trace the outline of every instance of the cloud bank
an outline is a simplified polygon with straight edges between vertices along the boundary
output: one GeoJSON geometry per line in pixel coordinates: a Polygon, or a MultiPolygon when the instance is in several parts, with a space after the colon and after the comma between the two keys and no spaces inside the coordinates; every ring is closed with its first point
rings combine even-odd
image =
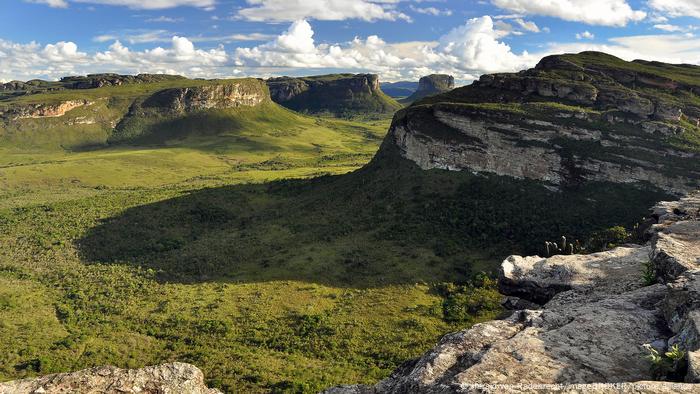
{"type": "MultiPolygon", "coordinates": [[[[355,38],[348,42],[330,44],[317,41],[311,23],[304,19],[293,21],[287,30],[263,44],[226,50],[223,46],[206,49],[198,48],[199,44],[210,39],[175,35],[160,39],[168,43],[151,49],[132,50],[119,38],[105,36],[98,39],[112,42],[106,50],[90,53],[83,51],[73,42],[63,41],[45,45],[34,42],[22,44],[0,39],[0,80],[16,79],[25,80],[36,78],[56,79],[62,76],[100,72],[139,73],[169,73],[208,78],[240,76],[246,75],[259,77],[317,72],[370,72],[380,74],[383,80],[416,79],[423,75],[436,72],[452,74],[463,84],[485,73],[514,71],[533,66],[540,58],[549,54],[593,50],[604,51],[628,60],[642,58],[677,63],[698,63],[700,59],[700,39],[685,33],[642,35],[612,38],[603,43],[595,43],[593,34],[586,31],[571,38],[574,42],[550,43],[538,48],[536,52],[515,53],[503,39],[514,31],[503,29],[503,18],[495,20],[489,16],[467,19],[463,24],[452,29],[437,40],[390,43],[375,35],[355,38]]],[[[538,27],[518,17],[506,18],[526,30],[534,31],[538,27]]],[[[139,41],[132,38],[127,44],[139,41]]]]}

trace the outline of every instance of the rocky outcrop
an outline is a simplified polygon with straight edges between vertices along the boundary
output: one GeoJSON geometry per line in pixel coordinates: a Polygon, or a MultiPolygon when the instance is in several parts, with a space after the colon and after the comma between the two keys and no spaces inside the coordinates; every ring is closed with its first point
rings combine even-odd
{"type": "Polygon", "coordinates": [[[169,364],[130,370],[113,367],[99,367],[76,372],[44,376],[39,378],[0,383],[0,394],[61,394],[65,393],[102,394],[124,394],[129,393],[158,394],[177,393],[200,394],[216,394],[221,392],[205,386],[203,373],[197,368],[188,364],[178,362],[169,364]]]}
{"type": "Polygon", "coordinates": [[[0,119],[7,119],[11,120],[35,118],[58,117],[64,116],[67,112],[80,107],[92,105],[93,103],[87,100],[69,100],[54,104],[36,104],[13,106],[3,111],[0,109],[0,119]]]}
{"type": "Polygon", "coordinates": [[[651,257],[658,276],[667,280],[676,277],[686,271],[699,268],[700,262],[700,195],[695,194],[684,198],[679,201],[661,203],[653,209],[653,215],[659,223],[654,228],[652,240],[653,250],[651,257]]]}
{"type": "Polygon", "coordinates": [[[632,184],[642,187],[654,186],[680,195],[700,186],[700,167],[696,165],[700,152],[700,146],[688,136],[698,133],[692,124],[697,123],[700,110],[690,98],[700,89],[700,71],[697,90],[682,90],[682,85],[676,84],[678,99],[673,101],[666,90],[654,96],[651,86],[671,86],[670,82],[652,81],[651,77],[624,71],[629,63],[617,59],[620,69],[592,65],[585,67],[565,59],[588,59],[585,54],[544,58],[536,68],[514,74],[485,75],[473,85],[421,101],[397,114],[387,138],[398,147],[402,156],[416,163],[423,169],[442,169],[488,173],[538,181],[557,188],[574,187],[586,182],[608,182],[632,184]]]}
{"type": "MultiPolygon", "coordinates": [[[[173,88],[158,91],[148,97],[134,101],[127,113],[118,123],[108,141],[110,143],[119,143],[136,139],[158,132],[169,133],[173,127],[172,123],[164,127],[163,123],[172,122],[196,114],[200,116],[208,114],[203,111],[214,110],[221,110],[250,107],[256,107],[270,101],[269,92],[264,81],[257,79],[240,79],[189,87],[173,88]]],[[[197,131],[198,123],[187,127],[189,131],[197,131]]]]}
{"type": "Polygon", "coordinates": [[[378,74],[335,74],[329,75],[295,78],[291,77],[269,78],[267,82],[272,100],[279,104],[296,111],[311,113],[330,113],[338,115],[385,113],[395,112],[401,106],[381,91],[378,74]]]}
{"type": "Polygon", "coordinates": [[[35,94],[53,91],[79,89],[92,89],[113,86],[119,86],[127,84],[143,84],[169,81],[186,80],[185,77],[175,75],[155,74],[124,75],[107,73],[105,74],[92,74],[85,76],[71,76],[62,78],[60,81],[46,81],[37,79],[24,82],[22,81],[11,81],[7,83],[0,83],[0,98],[35,94]]]}
{"type": "Polygon", "coordinates": [[[165,81],[182,80],[187,78],[177,75],[155,74],[124,75],[109,73],[103,74],[90,74],[86,76],[72,76],[61,78],[60,83],[67,89],[90,89],[99,88],[107,86],[120,86],[126,84],[137,84],[161,82],[165,81]]]}
{"type": "Polygon", "coordinates": [[[411,95],[405,99],[405,102],[411,103],[426,97],[432,96],[450,91],[455,88],[455,81],[453,76],[444,74],[432,74],[420,78],[417,90],[411,95]]]}
{"type": "Polygon", "coordinates": [[[699,223],[698,201],[700,193],[695,193],[677,202],[660,204],[652,210],[658,221],[649,231],[653,239],[645,246],[631,245],[596,254],[557,256],[549,258],[511,256],[502,263],[499,281],[500,289],[507,295],[520,297],[543,304],[539,309],[514,310],[507,319],[478,324],[467,330],[445,336],[438,345],[419,359],[408,362],[375,386],[347,386],[330,389],[327,393],[540,393],[548,392],[645,393],[699,392],[700,379],[700,270],[700,240],[681,235],[685,247],[671,248],[659,244],[659,235],[677,226],[684,227],[699,223]],[[660,375],[647,357],[653,349],[661,355],[675,345],[686,353],[676,370],[670,370],[660,375]],[[682,274],[673,266],[648,259],[660,253],[660,246],[668,257],[685,263],[682,274]],[[659,283],[644,283],[643,274],[648,268],[653,263],[659,283]],[[687,383],[660,382],[653,379],[673,376],[687,383]]]}
{"type": "Polygon", "coordinates": [[[155,109],[170,113],[183,113],[202,110],[215,109],[223,109],[255,106],[270,99],[263,83],[257,80],[239,80],[224,83],[187,88],[177,88],[162,90],[147,98],[140,106],[143,110],[155,109]]]}

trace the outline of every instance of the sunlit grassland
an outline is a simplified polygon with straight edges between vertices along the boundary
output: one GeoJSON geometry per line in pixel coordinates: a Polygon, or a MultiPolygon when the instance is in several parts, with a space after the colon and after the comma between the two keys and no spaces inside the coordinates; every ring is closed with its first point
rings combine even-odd
{"type": "MultiPolygon", "coordinates": [[[[68,139],[62,129],[41,130],[41,123],[32,119],[28,135],[15,131],[0,142],[0,381],[108,364],[134,368],[176,360],[193,363],[204,370],[209,384],[230,392],[313,392],[332,385],[353,382],[371,383],[385,376],[399,364],[425,351],[444,333],[493,316],[491,309],[459,322],[447,322],[442,309],[443,298],[432,284],[453,279],[443,263],[425,264],[436,256],[430,248],[379,242],[368,232],[327,235],[327,241],[314,240],[315,233],[297,239],[288,222],[274,219],[276,209],[300,209],[305,202],[269,194],[266,182],[348,173],[370,161],[387,130],[390,119],[355,121],[300,116],[276,107],[269,115],[245,113],[214,134],[181,133],[142,144],[106,145],[100,130],[89,129],[89,141],[99,145],[80,149],[66,148],[65,141],[77,144],[86,136],[78,127],[68,139]],[[142,207],[196,195],[201,189],[242,186],[242,190],[205,200],[194,224],[204,226],[199,237],[188,223],[163,224],[183,237],[194,236],[206,241],[195,243],[206,254],[184,259],[197,265],[198,258],[207,273],[182,280],[151,264],[170,264],[172,239],[145,240],[139,253],[156,252],[147,263],[136,256],[120,259],[91,257],[83,244],[95,228],[142,207]],[[221,225],[216,209],[222,204],[244,218],[248,212],[268,215],[249,237],[239,227],[212,234],[207,223],[221,225]],[[211,270],[211,261],[228,267],[219,274],[211,270]],[[259,257],[260,248],[275,249],[269,257],[259,257]],[[232,246],[245,260],[233,259],[232,246]],[[370,256],[357,256],[360,249],[370,256]]],[[[145,215],[143,225],[160,226],[160,214],[145,215]]],[[[311,210],[312,220],[324,221],[324,212],[311,210]]],[[[124,237],[133,229],[125,228],[111,235],[124,237]]],[[[56,127],[57,118],[45,122],[56,127]]],[[[127,224],[140,227],[140,219],[127,224]]]]}

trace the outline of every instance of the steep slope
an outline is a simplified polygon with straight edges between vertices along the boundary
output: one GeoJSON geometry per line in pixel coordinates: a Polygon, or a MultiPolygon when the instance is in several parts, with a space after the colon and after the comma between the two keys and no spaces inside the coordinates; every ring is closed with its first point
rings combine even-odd
{"type": "Polygon", "coordinates": [[[390,114],[401,108],[400,104],[383,93],[380,87],[378,76],[373,74],[334,74],[328,75],[296,78],[288,77],[272,78],[267,81],[273,101],[293,110],[304,113],[328,113],[338,116],[369,115],[378,114],[390,114]]]}
{"type": "Polygon", "coordinates": [[[402,98],[406,98],[412,94],[418,89],[419,83],[412,81],[399,81],[397,82],[383,82],[380,84],[382,91],[386,93],[389,96],[396,99],[402,98]]]}
{"type": "Polygon", "coordinates": [[[400,102],[409,104],[426,97],[432,96],[451,91],[455,86],[454,76],[443,74],[432,74],[420,78],[417,90],[400,102]]]}
{"type": "Polygon", "coordinates": [[[326,390],[326,394],[433,393],[524,393],[543,392],[650,393],[697,393],[700,388],[700,193],[694,193],[676,202],[662,202],[652,209],[653,225],[647,235],[651,239],[646,246],[630,245],[591,255],[557,256],[551,258],[510,256],[501,265],[499,284],[502,292],[509,297],[508,304],[518,306],[508,318],[475,325],[470,329],[447,335],[433,349],[417,359],[405,363],[388,378],[373,386],[346,386],[326,390]]]}
{"type": "Polygon", "coordinates": [[[593,181],[661,188],[679,194],[697,187],[700,173],[697,160],[700,153],[700,101],[696,95],[700,86],[700,67],[642,62],[625,62],[606,54],[586,52],[578,55],[551,56],[543,59],[535,68],[514,74],[485,75],[472,85],[420,101],[395,116],[388,141],[399,148],[401,156],[414,162],[424,169],[434,168],[504,175],[520,179],[531,179],[557,188],[572,188],[593,181]]]}

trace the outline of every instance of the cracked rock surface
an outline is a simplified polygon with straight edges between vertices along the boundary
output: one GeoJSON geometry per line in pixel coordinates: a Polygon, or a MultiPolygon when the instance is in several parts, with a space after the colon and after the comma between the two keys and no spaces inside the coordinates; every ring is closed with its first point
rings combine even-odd
{"type": "Polygon", "coordinates": [[[189,364],[175,362],[173,363],[139,369],[121,369],[111,366],[88,369],[71,373],[67,373],[44,376],[39,378],[14,381],[0,384],[0,394],[66,394],[70,393],[95,394],[176,394],[184,393],[193,394],[221,394],[218,390],[208,388],[204,383],[204,375],[198,368],[189,364]]]}
{"type": "Polygon", "coordinates": [[[657,223],[650,228],[651,241],[646,245],[619,247],[609,251],[587,255],[555,256],[550,258],[511,256],[502,263],[498,286],[504,294],[526,300],[525,305],[536,303],[542,307],[514,311],[508,318],[478,324],[466,330],[446,335],[434,348],[418,359],[405,363],[386,379],[373,386],[342,386],[326,390],[327,394],[413,393],[567,393],[582,392],[605,393],[696,393],[700,390],[700,361],[700,193],[696,192],[678,201],[661,203],[651,210],[657,223]],[[687,352],[688,367],[684,382],[654,382],[645,344],[663,353],[675,344],[687,352]],[[650,285],[643,283],[643,273],[650,265],[655,271],[658,283],[650,285]]]}

